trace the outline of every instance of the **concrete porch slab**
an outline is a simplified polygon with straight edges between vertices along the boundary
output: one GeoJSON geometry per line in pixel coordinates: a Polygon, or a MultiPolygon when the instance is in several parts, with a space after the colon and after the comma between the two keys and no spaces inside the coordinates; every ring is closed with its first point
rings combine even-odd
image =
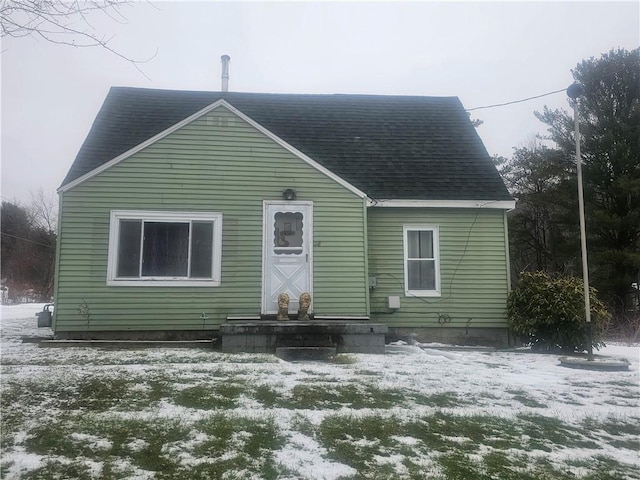
{"type": "Polygon", "coordinates": [[[219,334],[222,340],[222,352],[275,353],[277,348],[284,347],[326,347],[335,348],[337,353],[385,353],[385,336],[388,331],[388,325],[361,322],[355,323],[341,321],[321,322],[299,322],[295,321],[281,322],[271,322],[261,321],[257,322],[227,323],[220,325],[219,334]]]}
{"type": "Polygon", "coordinates": [[[278,347],[276,350],[275,355],[283,360],[291,362],[310,361],[330,361],[336,354],[336,348],[332,347],[278,347]]]}

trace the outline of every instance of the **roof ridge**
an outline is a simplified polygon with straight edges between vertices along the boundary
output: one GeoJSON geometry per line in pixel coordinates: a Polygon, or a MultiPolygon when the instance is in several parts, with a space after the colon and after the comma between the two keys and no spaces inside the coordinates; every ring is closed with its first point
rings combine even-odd
{"type": "Polygon", "coordinates": [[[110,87],[110,91],[143,91],[151,93],[184,94],[208,94],[218,96],[247,96],[282,97],[319,98],[336,98],[343,97],[369,99],[381,98],[379,99],[390,98],[413,100],[418,99],[426,99],[459,100],[459,96],[451,95],[436,96],[434,95],[398,94],[350,93],[296,93],[274,92],[258,92],[230,91],[226,92],[213,90],[189,90],[162,88],[155,88],[115,85],[110,87]]]}

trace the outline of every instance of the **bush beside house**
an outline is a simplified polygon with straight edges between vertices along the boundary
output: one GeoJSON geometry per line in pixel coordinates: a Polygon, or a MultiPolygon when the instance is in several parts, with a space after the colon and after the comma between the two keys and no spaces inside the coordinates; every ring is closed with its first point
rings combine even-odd
{"type": "MultiPolygon", "coordinates": [[[[534,350],[551,351],[559,350],[565,353],[580,352],[587,350],[588,342],[588,326],[585,320],[584,309],[584,292],[582,279],[550,275],[544,272],[522,272],[517,287],[510,293],[507,307],[509,320],[514,333],[534,350]]],[[[604,304],[597,298],[595,289],[590,288],[590,304],[592,328],[592,346],[597,349],[603,345],[603,336],[604,326],[610,317],[604,304]]]]}

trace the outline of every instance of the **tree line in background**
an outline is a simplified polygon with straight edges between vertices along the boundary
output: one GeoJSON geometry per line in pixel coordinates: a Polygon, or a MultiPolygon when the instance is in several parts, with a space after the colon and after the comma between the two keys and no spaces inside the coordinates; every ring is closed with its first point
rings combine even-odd
{"type": "Polygon", "coordinates": [[[52,300],[55,269],[56,232],[56,217],[57,207],[55,195],[47,196],[42,189],[32,195],[30,206],[23,206],[17,202],[3,201],[1,208],[1,249],[0,266],[2,278],[2,303],[33,301],[47,302],[52,300]]]}
{"type": "MultiPolygon", "coordinates": [[[[578,105],[581,140],[588,254],[590,280],[613,315],[614,321],[623,322],[631,316],[637,319],[639,306],[638,286],[640,274],[640,48],[630,51],[619,49],[581,62],[572,72],[575,80],[583,84],[585,92],[578,105]]],[[[548,126],[549,135],[539,140],[550,140],[552,145],[548,146],[539,141],[515,150],[511,159],[497,157],[496,162],[511,193],[518,200],[516,209],[509,214],[509,226],[511,258],[514,281],[522,271],[541,271],[569,276],[581,276],[581,259],[573,115],[563,110],[553,110],[546,108],[535,115],[548,126]]]]}

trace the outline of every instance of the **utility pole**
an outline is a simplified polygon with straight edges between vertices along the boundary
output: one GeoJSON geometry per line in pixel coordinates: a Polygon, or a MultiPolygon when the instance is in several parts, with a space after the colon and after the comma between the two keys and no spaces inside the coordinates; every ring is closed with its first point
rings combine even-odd
{"type": "Polygon", "coordinates": [[[567,88],[567,94],[569,98],[573,99],[574,121],[574,137],[576,145],[576,151],[575,155],[577,171],[579,214],[581,242],[582,271],[583,275],[585,314],[585,319],[587,326],[587,361],[593,361],[593,328],[591,320],[590,309],[589,282],[586,235],[583,186],[582,173],[582,165],[580,147],[579,114],[578,115],[579,98],[584,95],[584,87],[579,83],[574,83],[567,88]]]}

